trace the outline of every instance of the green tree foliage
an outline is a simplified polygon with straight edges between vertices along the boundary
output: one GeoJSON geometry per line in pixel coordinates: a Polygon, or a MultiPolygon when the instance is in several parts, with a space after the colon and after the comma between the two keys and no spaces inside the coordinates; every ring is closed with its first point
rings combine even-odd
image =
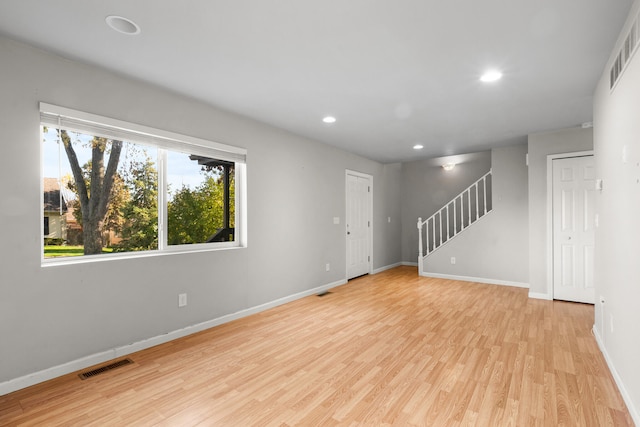
{"type": "MultiPolygon", "coordinates": [[[[130,198],[128,189],[121,174],[116,172],[113,179],[113,183],[110,200],[103,223],[103,246],[109,246],[109,231],[116,235],[121,233],[124,220],[122,216],[121,211],[125,204],[130,198]]],[[[82,166],[82,172],[89,195],[91,192],[91,169],[92,171],[91,160],[82,166]]],[[[73,209],[73,215],[80,226],[83,226],[82,209],[75,208],[76,203],[73,200],[72,203],[68,203],[69,207],[73,209]]],[[[74,179],[67,182],[67,187],[71,190],[78,196],[77,184],[74,179]]]]}
{"type": "Polygon", "coordinates": [[[124,219],[121,213],[121,211],[129,201],[131,197],[125,182],[121,174],[116,174],[111,194],[111,200],[107,214],[105,218],[105,223],[104,227],[106,231],[110,231],[117,235],[121,234],[124,223],[124,219]]]}
{"type": "MultiPolygon", "coordinates": [[[[89,137],[81,142],[72,141],[66,130],[59,132],[71,167],[73,178],[67,185],[77,196],[74,214],[83,231],[84,254],[100,253],[108,241],[107,237],[111,231],[121,241],[112,247],[114,251],[124,252],[158,249],[158,173],[153,160],[142,146],[98,137],[89,137]],[[74,145],[79,143],[92,150],[90,160],[80,167],[74,145]],[[124,160],[120,161],[120,155],[125,147],[124,160]],[[108,163],[105,169],[105,157],[108,156],[108,163]]],[[[215,166],[202,166],[204,180],[194,189],[184,186],[175,192],[167,203],[168,227],[167,241],[169,245],[204,243],[225,227],[224,208],[224,167],[219,164],[215,166]]],[[[229,188],[230,209],[229,227],[234,229],[235,209],[235,175],[231,170],[229,188]]]]}
{"type": "Polygon", "coordinates": [[[153,160],[144,152],[144,160],[132,160],[125,174],[125,184],[128,191],[129,197],[120,210],[120,216],[122,220],[121,231],[122,241],[113,248],[117,251],[134,251],[156,249],[158,245],[158,175],[153,160]]]}
{"type": "MultiPolygon", "coordinates": [[[[224,185],[223,178],[215,171],[205,172],[206,179],[194,190],[184,186],[175,193],[172,199],[168,204],[168,245],[201,243],[205,242],[224,226],[224,185]]],[[[232,173],[230,183],[230,197],[231,203],[230,226],[234,228],[235,206],[234,200],[235,194],[234,176],[232,173]]]]}

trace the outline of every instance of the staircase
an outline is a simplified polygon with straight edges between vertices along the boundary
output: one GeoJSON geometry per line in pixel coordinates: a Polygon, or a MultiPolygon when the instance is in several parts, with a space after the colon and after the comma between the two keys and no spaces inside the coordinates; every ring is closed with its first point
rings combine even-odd
{"type": "Polygon", "coordinates": [[[423,262],[429,255],[454,238],[492,210],[492,174],[491,170],[455,197],[427,219],[418,218],[417,226],[419,233],[419,247],[418,258],[419,274],[423,273],[423,262]]]}

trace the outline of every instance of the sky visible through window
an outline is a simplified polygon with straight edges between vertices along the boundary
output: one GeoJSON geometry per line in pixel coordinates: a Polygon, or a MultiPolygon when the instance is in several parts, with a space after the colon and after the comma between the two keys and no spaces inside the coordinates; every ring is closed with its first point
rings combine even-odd
{"type": "MultiPolygon", "coordinates": [[[[191,189],[195,189],[203,180],[203,176],[196,161],[189,159],[189,154],[172,151],[168,151],[168,164],[167,177],[170,194],[186,186],[191,189]]],[[[43,132],[43,178],[63,178],[72,174],[64,148],[59,146],[57,130],[49,127],[47,132],[43,132]]],[[[90,150],[77,149],[76,152],[80,166],[85,164],[90,158],[90,150]]],[[[70,137],[75,141],[86,144],[91,140],[92,136],[69,132],[70,137]]],[[[158,167],[156,149],[155,147],[144,146],[148,155],[152,158],[156,168],[158,167]]],[[[125,144],[121,154],[120,163],[122,164],[127,154],[125,144]]],[[[63,190],[65,197],[75,198],[74,192],[63,190]]],[[[106,165],[108,157],[104,156],[106,165]]]]}

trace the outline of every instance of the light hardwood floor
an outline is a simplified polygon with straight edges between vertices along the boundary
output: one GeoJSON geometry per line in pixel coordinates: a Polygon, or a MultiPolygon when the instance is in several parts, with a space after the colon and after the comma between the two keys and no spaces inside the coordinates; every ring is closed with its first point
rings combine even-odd
{"type": "Polygon", "coordinates": [[[591,333],[594,317],[594,306],[528,299],[526,289],[418,277],[415,268],[402,267],[354,280],[323,297],[312,296],[129,356],[135,363],[83,381],[71,374],[0,398],[0,425],[75,425],[260,426],[381,425],[574,426],[634,425],[591,333]]]}

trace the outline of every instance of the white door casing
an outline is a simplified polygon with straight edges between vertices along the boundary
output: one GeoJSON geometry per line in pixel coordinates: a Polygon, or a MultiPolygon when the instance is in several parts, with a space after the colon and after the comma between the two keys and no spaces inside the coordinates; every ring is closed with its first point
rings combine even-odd
{"type": "Polygon", "coordinates": [[[347,257],[347,279],[370,273],[371,269],[371,235],[372,177],[368,175],[347,171],[346,176],[346,222],[345,226],[347,247],[346,249],[347,257]]]}
{"type": "Polygon", "coordinates": [[[560,158],[552,160],[553,168],[552,174],[553,186],[552,194],[553,260],[553,298],[563,300],[595,304],[594,275],[594,237],[595,215],[594,211],[595,181],[595,164],[593,156],[583,156],[581,157],[560,158]]]}

